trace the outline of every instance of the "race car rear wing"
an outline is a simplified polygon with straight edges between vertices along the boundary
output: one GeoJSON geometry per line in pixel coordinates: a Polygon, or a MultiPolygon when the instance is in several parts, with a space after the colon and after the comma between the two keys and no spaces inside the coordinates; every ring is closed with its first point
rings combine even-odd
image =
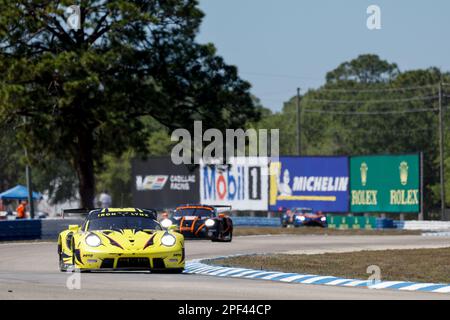
{"type": "Polygon", "coordinates": [[[211,205],[211,207],[213,207],[217,209],[225,209],[222,211],[230,211],[232,210],[232,206],[230,205],[211,205]],[[226,210],[227,209],[229,210],[226,210]]]}
{"type": "MultiPolygon", "coordinates": [[[[98,210],[104,210],[104,208],[92,208],[88,209],[84,208],[76,208],[72,209],[63,209],[62,213],[62,217],[64,220],[65,215],[72,214],[84,216],[87,216],[91,211],[98,210]]],[[[145,211],[152,214],[156,220],[157,212],[155,209],[146,208],[142,208],[138,210],[140,210],[145,211]]]]}
{"type": "Polygon", "coordinates": [[[185,205],[180,205],[176,207],[187,207],[192,206],[201,207],[201,206],[214,208],[218,209],[222,209],[228,208],[230,212],[232,208],[232,206],[230,205],[218,205],[200,204],[183,204],[185,205]]]}

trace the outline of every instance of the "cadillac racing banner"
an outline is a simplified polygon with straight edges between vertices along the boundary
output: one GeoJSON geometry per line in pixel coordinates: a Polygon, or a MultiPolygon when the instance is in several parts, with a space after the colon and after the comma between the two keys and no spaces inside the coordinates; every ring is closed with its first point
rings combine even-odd
{"type": "Polygon", "coordinates": [[[177,165],[173,164],[170,157],[153,157],[145,161],[134,159],[132,162],[132,175],[134,180],[132,192],[134,206],[146,208],[171,208],[180,204],[195,203],[199,203],[199,179],[198,166],[181,164],[177,165]]]}
{"type": "Polygon", "coordinates": [[[216,164],[208,164],[201,161],[200,168],[200,197],[201,203],[211,205],[231,205],[233,210],[268,210],[268,159],[263,157],[235,157],[228,160],[229,164],[222,165],[216,164]]]}
{"type": "Polygon", "coordinates": [[[315,211],[332,212],[348,212],[349,206],[349,180],[348,157],[280,157],[278,161],[270,163],[270,182],[269,209],[275,211],[280,207],[292,208],[295,207],[306,207],[311,208],[315,211]]]}

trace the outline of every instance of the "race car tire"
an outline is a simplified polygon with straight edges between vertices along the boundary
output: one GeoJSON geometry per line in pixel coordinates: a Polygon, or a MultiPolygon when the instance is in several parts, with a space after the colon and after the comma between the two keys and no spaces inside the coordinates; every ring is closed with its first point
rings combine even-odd
{"type": "Polygon", "coordinates": [[[59,238],[58,241],[57,251],[58,257],[59,270],[62,272],[66,272],[67,271],[67,267],[64,262],[63,257],[62,247],[61,238],[59,238]]]}
{"type": "Polygon", "coordinates": [[[210,240],[213,242],[230,242],[232,241],[233,233],[231,232],[230,231],[228,237],[220,239],[216,238],[210,240]]]}
{"type": "Polygon", "coordinates": [[[59,253],[59,269],[61,272],[65,272],[67,271],[67,267],[65,265],[63,260],[62,255],[63,254],[59,253]]]}
{"type": "Polygon", "coordinates": [[[75,268],[76,263],[75,258],[75,244],[73,238],[72,239],[71,243],[72,259],[72,264],[75,268]]]}
{"type": "Polygon", "coordinates": [[[233,237],[233,233],[231,232],[229,232],[228,238],[225,239],[224,242],[231,242],[233,237]]]}

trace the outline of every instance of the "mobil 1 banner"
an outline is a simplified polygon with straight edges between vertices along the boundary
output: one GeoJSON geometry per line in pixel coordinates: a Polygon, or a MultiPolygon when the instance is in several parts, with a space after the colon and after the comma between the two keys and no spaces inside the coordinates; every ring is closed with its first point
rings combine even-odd
{"type": "Polygon", "coordinates": [[[198,193],[199,187],[199,179],[198,166],[181,164],[177,165],[173,164],[170,157],[155,157],[144,161],[136,159],[132,160],[133,188],[132,192],[133,200],[133,205],[137,207],[154,208],[171,208],[180,204],[193,203],[199,203],[199,197],[198,193]]]}
{"type": "Polygon", "coordinates": [[[419,154],[407,154],[405,155],[389,155],[355,156],[350,158],[350,166],[351,212],[390,212],[394,213],[411,212],[420,212],[420,175],[419,154]]]}
{"type": "Polygon", "coordinates": [[[270,164],[270,180],[269,203],[269,209],[275,211],[282,207],[287,208],[302,207],[311,208],[315,211],[332,212],[348,212],[349,194],[348,186],[349,182],[348,161],[348,157],[280,157],[278,161],[272,161],[270,164]]]}
{"type": "Polygon", "coordinates": [[[227,164],[209,164],[201,161],[200,170],[200,199],[203,204],[216,205],[231,205],[233,210],[253,210],[258,211],[263,210],[267,210],[268,206],[268,159],[265,157],[233,157],[229,159],[227,164]]]}

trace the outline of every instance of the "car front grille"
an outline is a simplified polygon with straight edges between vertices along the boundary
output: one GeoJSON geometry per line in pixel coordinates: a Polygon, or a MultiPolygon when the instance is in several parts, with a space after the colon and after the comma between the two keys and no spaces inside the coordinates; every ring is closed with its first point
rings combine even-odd
{"type": "Polygon", "coordinates": [[[165,264],[163,259],[159,258],[154,258],[153,261],[153,268],[156,269],[163,269],[165,268],[165,264]]]}
{"type": "Polygon", "coordinates": [[[194,221],[192,220],[184,220],[181,225],[181,221],[178,223],[180,227],[185,229],[188,228],[192,228],[192,226],[194,223],[195,221],[194,231],[196,231],[201,225],[205,223],[206,220],[202,219],[194,221]]]}
{"type": "Polygon", "coordinates": [[[110,258],[104,258],[102,262],[100,268],[113,268],[114,263],[114,259],[110,258]]]}
{"type": "Polygon", "coordinates": [[[144,269],[150,269],[150,262],[149,258],[119,258],[117,262],[117,267],[115,268],[121,268],[126,269],[130,268],[131,269],[135,268],[144,269]]]}

